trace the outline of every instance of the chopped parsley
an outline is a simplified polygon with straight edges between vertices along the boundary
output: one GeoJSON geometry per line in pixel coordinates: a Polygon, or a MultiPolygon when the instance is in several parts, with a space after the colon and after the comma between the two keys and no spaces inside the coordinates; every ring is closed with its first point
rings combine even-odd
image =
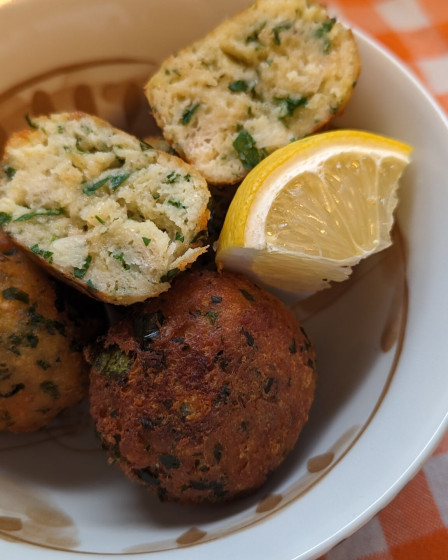
{"type": "Polygon", "coordinates": [[[329,52],[332,46],[332,41],[328,38],[328,34],[332,29],[336,22],[336,18],[331,18],[320,25],[313,34],[318,38],[323,38],[323,50],[326,55],[329,52]]]}
{"type": "Polygon", "coordinates": [[[247,343],[250,347],[253,347],[255,342],[254,338],[243,326],[242,331],[242,332],[246,339],[247,343]]]}
{"type": "Polygon", "coordinates": [[[114,344],[103,349],[99,344],[93,349],[93,368],[102,375],[113,380],[124,382],[126,382],[129,370],[130,370],[134,362],[134,354],[127,355],[118,345],[114,344]]]}
{"type": "Polygon", "coordinates": [[[35,129],[39,129],[39,127],[30,117],[28,113],[25,114],[25,119],[27,123],[30,127],[35,129]]]}
{"type": "Polygon", "coordinates": [[[96,182],[87,184],[83,188],[83,193],[89,196],[93,195],[95,192],[108,183],[112,191],[114,191],[125,181],[130,177],[130,173],[124,173],[126,174],[108,176],[96,182]]]}
{"type": "Polygon", "coordinates": [[[5,212],[0,212],[0,226],[5,225],[10,222],[12,218],[11,214],[9,214],[5,212]]]}
{"type": "Polygon", "coordinates": [[[153,146],[141,139],[139,139],[140,147],[142,151],[146,151],[152,149],[154,149],[153,146]]]}
{"type": "Polygon", "coordinates": [[[29,303],[29,295],[25,292],[22,290],[12,286],[8,288],[7,288],[2,291],[2,295],[5,300],[15,300],[20,301],[24,303],[29,303]]]}
{"type": "Polygon", "coordinates": [[[100,224],[104,225],[105,223],[105,221],[97,215],[95,215],[95,217],[100,224]]]}
{"type": "Polygon", "coordinates": [[[89,254],[86,258],[82,267],[78,268],[79,267],[74,267],[74,271],[73,273],[76,278],[80,279],[84,278],[84,277],[88,270],[91,264],[92,260],[92,256],[89,254]]]}
{"type": "Polygon", "coordinates": [[[253,302],[254,300],[254,298],[252,294],[244,289],[240,289],[241,294],[249,301],[253,302]]]}
{"type": "Polygon", "coordinates": [[[228,89],[233,92],[245,92],[247,91],[249,87],[249,83],[247,81],[243,80],[237,80],[229,84],[228,89]]]}
{"type": "Polygon", "coordinates": [[[173,206],[179,209],[186,209],[186,206],[179,201],[175,200],[168,199],[167,202],[168,204],[173,206]]]}
{"type": "Polygon", "coordinates": [[[246,44],[255,43],[256,47],[260,47],[262,45],[259,38],[259,35],[266,25],[267,23],[268,22],[264,21],[256,28],[254,30],[251,34],[247,36],[245,40],[246,44]]]}
{"type": "Polygon", "coordinates": [[[146,245],[144,246],[148,246],[151,241],[151,239],[146,237],[142,237],[143,243],[146,245]]]}
{"type": "Polygon", "coordinates": [[[273,40],[275,45],[277,45],[277,46],[281,44],[280,34],[281,32],[289,29],[293,26],[291,22],[284,22],[274,27],[273,30],[274,40],[273,40]]]}
{"type": "Polygon", "coordinates": [[[193,116],[199,107],[201,103],[196,103],[192,105],[191,105],[185,109],[182,115],[181,120],[181,124],[185,126],[185,125],[189,124],[193,116]]]}
{"type": "Polygon", "coordinates": [[[35,253],[34,254],[43,258],[50,264],[52,264],[53,260],[53,252],[46,250],[41,249],[38,244],[34,244],[34,245],[30,247],[31,252],[35,253]]]}
{"type": "Polygon", "coordinates": [[[167,271],[167,273],[160,278],[160,282],[168,282],[174,278],[178,273],[180,271],[179,268],[175,268],[167,271]]]}
{"type": "Polygon", "coordinates": [[[180,466],[180,460],[176,457],[170,454],[159,454],[158,458],[163,465],[167,470],[174,469],[178,469],[180,466]]]}
{"type": "Polygon", "coordinates": [[[274,98],[274,102],[280,108],[279,115],[280,120],[293,115],[294,111],[299,107],[302,107],[306,105],[308,101],[307,97],[301,97],[293,98],[289,95],[286,97],[278,97],[274,98]]]}
{"type": "Polygon", "coordinates": [[[15,219],[14,218],[14,222],[18,222],[27,221],[35,217],[42,216],[57,216],[63,214],[64,210],[61,208],[57,209],[38,209],[28,213],[22,215],[15,219]]]}
{"type": "Polygon", "coordinates": [[[180,174],[174,171],[171,171],[167,176],[164,182],[167,184],[172,184],[176,182],[181,176],[180,174]]]}
{"type": "Polygon", "coordinates": [[[205,315],[208,319],[211,325],[214,325],[220,313],[212,311],[209,311],[205,313],[205,315]]]}
{"type": "Polygon", "coordinates": [[[292,338],[291,345],[289,347],[289,351],[292,355],[293,354],[297,353],[297,349],[296,342],[295,338],[292,338]]]}
{"type": "Polygon", "coordinates": [[[233,142],[232,145],[236,151],[241,162],[244,168],[249,170],[256,166],[267,154],[264,149],[259,150],[253,137],[248,131],[242,128],[233,142]]]}
{"type": "Polygon", "coordinates": [[[51,366],[51,364],[50,363],[40,359],[36,360],[36,363],[41,369],[46,370],[50,368],[51,366]]]}
{"type": "Polygon", "coordinates": [[[5,166],[4,165],[3,170],[9,180],[11,180],[14,176],[15,175],[17,170],[14,168],[10,166],[5,166]]]}
{"type": "Polygon", "coordinates": [[[175,240],[177,241],[184,242],[184,236],[183,236],[178,232],[176,232],[175,236],[175,240]]]}
{"type": "Polygon", "coordinates": [[[124,256],[125,255],[121,252],[112,252],[114,253],[110,253],[114,259],[115,259],[121,262],[122,265],[125,270],[128,270],[132,267],[125,261],[124,256]]]}

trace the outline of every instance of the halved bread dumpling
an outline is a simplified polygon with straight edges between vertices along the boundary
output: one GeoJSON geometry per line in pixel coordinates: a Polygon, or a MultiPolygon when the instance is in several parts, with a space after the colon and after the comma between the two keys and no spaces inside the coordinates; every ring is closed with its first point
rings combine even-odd
{"type": "Polygon", "coordinates": [[[197,171],[177,157],[154,149],[141,140],[115,128],[99,118],[81,113],[60,113],[28,120],[30,128],[12,136],[5,148],[0,179],[0,224],[9,235],[55,274],[92,296],[109,303],[126,305],[155,296],[167,290],[173,277],[197,259],[207,249],[200,245],[209,215],[207,207],[210,194],[205,180],[197,171]]]}
{"type": "Polygon", "coordinates": [[[311,0],[257,0],[250,7],[221,24],[203,38],[166,59],[147,83],[145,90],[155,118],[165,138],[179,155],[197,168],[210,184],[237,184],[264,157],[278,148],[320,129],[342,111],[351,97],[360,71],[360,59],[356,42],[351,30],[329,15],[325,7],[311,0]]]}

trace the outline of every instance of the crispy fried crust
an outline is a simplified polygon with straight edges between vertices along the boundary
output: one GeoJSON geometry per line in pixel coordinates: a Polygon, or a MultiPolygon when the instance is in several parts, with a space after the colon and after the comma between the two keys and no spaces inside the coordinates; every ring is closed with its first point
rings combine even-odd
{"type": "Polygon", "coordinates": [[[194,503],[228,500],[256,489],[291,451],[307,418],[314,394],[316,380],[314,347],[298,322],[279,300],[240,275],[207,271],[185,273],[175,281],[169,293],[132,308],[124,319],[111,328],[107,335],[86,353],[92,366],[90,396],[91,412],[111,462],[116,462],[127,476],[156,492],[160,499],[194,503]]]}
{"type": "Polygon", "coordinates": [[[89,300],[89,313],[84,313],[86,306],[84,299],[56,282],[35,265],[0,232],[0,429],[15,432],[30,432],[43,427],[65,408],[72,406],[86,396],[88,384],[88,368],[82,354],[83,346],[97,336],[105,325],[100,307],[89,300]],[[75,296],[75,301],[69,299],[75,296]]]}

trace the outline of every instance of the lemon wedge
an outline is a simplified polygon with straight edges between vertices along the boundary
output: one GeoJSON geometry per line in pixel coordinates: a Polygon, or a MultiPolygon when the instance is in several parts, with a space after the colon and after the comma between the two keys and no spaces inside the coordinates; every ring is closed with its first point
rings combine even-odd
{"type": "Polygon", "coordinates": [[[292,143],[274,152],[254,168],[241,183],[229,208],[218,242],[216,260],[218,268],[241,272],[268,286],[299,293],[316,291],[326,287],[331,283],[345,280],[360,260],[386,248],[390,245],[400,177],[410,160],[411,147],[399,141],[371,133],[354,130],[338,130],[314,135],[292,143]]]}

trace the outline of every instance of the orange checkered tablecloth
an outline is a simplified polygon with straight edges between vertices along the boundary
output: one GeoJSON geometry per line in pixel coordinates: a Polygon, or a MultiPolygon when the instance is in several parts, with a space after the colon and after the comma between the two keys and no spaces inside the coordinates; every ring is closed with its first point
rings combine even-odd
{"type": "MultiPolygon", "coordinates": [[[[356,533],[334,548],[319,560],[448,560],[448,432],[437,449],[420,471],[392,502],[356,533]]],[[[375,38],[401,59],[422,82],[448,114],[448,0],[323,0],[331,12],[375,38]]]]}

